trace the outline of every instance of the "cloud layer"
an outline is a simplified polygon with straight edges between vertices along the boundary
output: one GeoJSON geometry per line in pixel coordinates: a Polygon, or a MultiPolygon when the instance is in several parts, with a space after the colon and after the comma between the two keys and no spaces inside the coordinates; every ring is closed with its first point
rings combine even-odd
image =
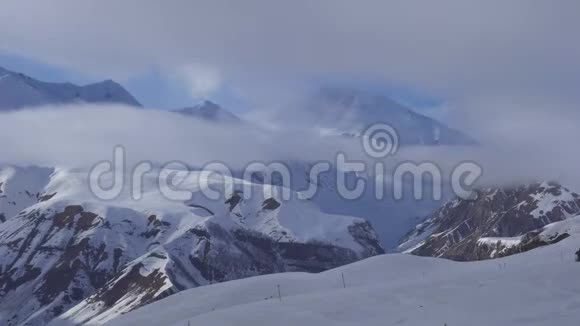
{"type": "MultiPolygon", "coordinates": [[[[233,170],[240,170],[250,163],[257,161],[268,164],[275,161],[300,162],[334,161],[337,153],[345,153],[348,160],[373,161],[363,151],[359,138],[323,137],[308,128],[268,130],[245,124],[239,126],[221,125],[184,117],[174,113],[155,110],[145,110],[113,105],[74,106],[45,107],[0,114],[0,137],[3,141],[0,162],[21,165],[62,166],[76,168],[88,168],[104,160],[112,160],[114,146],[121,145],[125,148],[129,168],[142,161],[148,161],[158,165],[179,161],[193,167],[201,167],[210,162],[224,162],[233,170]]],[[[577,168],[580,153],[575,149],[580,132],[576,126],[579,116],[543,116],[538,120],[526,119],[524,124],[518,124],[518,115],[508,115],[510,121],[473,131],[486,136],[486,143],[479,147],[414,147],[402,148],[395,157],[387,157],[387,167],[396,167],[397,163],[409,161],[417,163],[432,162],[441,168],[445,177],[458,164],[465,161],[474,161],[484,169],[482,184],[513,184],[541,180],[555,180],[580,188],[580,172],[577,168]]]]}
{"type": "Polygon", "coordinates": [[[130,166],[142,161],[149,161],[155,164],[165,164],[177,160],[193,167],[199,167],[211,162],[225,162],[234,170],[255,161],[292,160],[330,160],[340,148],[355,153],[360,151],[358,141],[330,139],[316,139],[314,131],[301,130],[301,139],[313,139],[309,142],[296,142],[296,135],[293,130],[279,130],[275,132],[244,124],[237,125],[227,124],[223,125],[184,116],[176,113],[158,110],[147,110],[117,105],[69,105],[65,106],[50,106],[0,113],[0,137],[4,144],[0,157],[0,162],[18,164],[34,164],[46,166],[61,165],[69,167],[89,167],[103,160],[111,160],[114,148],[119,144],[125,148],[130,166]]]}

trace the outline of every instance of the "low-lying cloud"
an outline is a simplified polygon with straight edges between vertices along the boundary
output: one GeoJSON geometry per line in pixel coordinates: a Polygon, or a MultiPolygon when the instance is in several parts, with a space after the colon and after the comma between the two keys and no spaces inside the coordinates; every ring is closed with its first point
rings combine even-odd
{"type": "MultiPolygon", "coordinates": [[[[342,137],[322,137],[315,130],[309,129],[307,122],[299,129],[264,129],[247,122],[237,125],[223,125],[185,117],[171,112],[130,108],[117,105],[71,105],[62,107],[43,107],[0,114],[0,139],[4,140],[0,162],[12,164],[87,168],[104,160],[111,160],[115,146],[121,145],[125,148],[130,166],[142,161],[150,161],[158,165],[178,160],[196,168],[215,161],[224,162],[233,169],[239,169],[254,161],[269,163],[274,161],[299,162],[333,161],[338,152],[345,153],[350,160],[373,161],[363,153],[359,139],[342,137]]],[[[578,116],[542,115],[538,114],[524,115],[506,114],[506,123],[493,123],[494,119],[480,118],[479,127],[465,130],[483,137],[482,145],[474,147],[428,147],[420,146],[404,147],[395,156],[386,158],[387,166],[394,167],[399,162],[434,162],[446,173],[462,161],[474,161],[485,171],[481,185],[503,184],[508,185],[540,180],[556,180],[580,188],[580,173],[576,164],[580,159],[576,145],[580,132],[575,126],[578,116]]]]}
{"type": "MultiPolygon", "coordinates": [[[[314,130],[310,136],[302,131],[300,138],[314,141],[295,142],[298,135],[293,134],[291,130],[274,132],[242,123],[238,125],[215,123],[188,117],[176,113],[158,110],[148,110],[116,105],[68,105],[64,106],[41,107],[10,112],[0,114],[0,139],[5,140],[0,160],[7,163],[51,165],[63,165],[71,167],[86,167],[111,157],[115,146],[120,145],[126,148],[129,162],[150,161],[160,164],[175,161],[180,161],[192,166],[200,166],[213,161],[226,162],[235,168],[243,166],[253,161],[330,159],[334,148],[340,148],[341,140],[313,140],[314,130]]],[[[344,144],[350,143],[354,147],[357,143],[344,140],[344,144]]]]}

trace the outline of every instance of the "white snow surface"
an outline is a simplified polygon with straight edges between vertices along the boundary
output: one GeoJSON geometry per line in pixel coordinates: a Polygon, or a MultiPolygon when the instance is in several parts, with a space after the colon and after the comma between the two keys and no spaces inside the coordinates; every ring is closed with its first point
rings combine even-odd
{"type": "Polygon", "coordinates": [[[553,223],[545,226],[540,234],[540,238],[543,240],[551,240],[563,234],[580,234],[580,215],[570,218],[563,221],[553,223]]]}
{"type": "MultiPolygon", "coordinates": [[[[0,181],[2,193],[0,197],[0,209],[6,213],[7,220],[24,210],[51,208],[55,211],[61,211],[68,205],[81,205],[86,210],[105,218],[121,219],[133,216],[141,218],[145,224],[148,216],[155,215],[176,227],[173,238],[197,225],[214,222],[226,227],[230,226],[250,229],[275,238],[279,235],[278,241],[324,241],[357,251],[361,249],[348,232],[348,227],[356,223],[364,223],[363,219],[347,216],[322,213],[314,203],[304,200],[284,200],[280,198],[283,190],[279,187],[251,183],[237,178],[224,179],[214,174],[207,176],[199,172],[191,172],[174,190],[184,191],[191,194],[191,199],[187,200],[168,199],[158,188],[160,174],[169,181],[173,172],[184,172],[175,170],[157,170],[145,175],[143,179],[142,198],[136,201],[133,197],[130,178],[126,178],[122,193],[112,201],[99,199],[92,193],[88,184],[88,171],[79,169],[0,166],[0,181]],[[239,190],[251,190],[231,213],[227,206],[223,202],[232,195],[226,189],[239,190]],[[204,184],[208,184],[215,190],[223,192],[218,199],[210,199],[203,195],[201,188],[204,184]],[[265,199],[273,198],[282,204],[279,208],[272,210],[262,210],[265,199]],[[48,201],[37,202],[40,195],[54,195],[48,201]],[[208,215],[207,209],[214,213],[208,215]]],[[[105,185],[111,184],[114,174],[104,174],[100,180],[105,185]]]]}
{"type": "MultiPolygon", "coordinates": [[[[577,325],[580,314],[580,283],[578,279],[580,264],[573,261],[574,253],[580,246],[580,236],[576,234],[560,243],[510,257],[479,262],[462,263],[439,259],[396,254],[379,256],[320,274],[291,273],[262,276],[207,286],[185,291],[127,314],[106,324],[107,326],[156,325],[201,325],[240,326],[261,325],[294,326],[343,325],[396,325],[419,326],[431,325],[516,326],[577,325]],[[277,285],[280,285],[282,300],[278,298],[277,285]],[[345,278],[346,288],[342,285],[342,274],[345,278]]],[[[55,320],[51,325],[67,325],[55,320]]]]}
{"type": "Polygon", "coordinates": [[[518,237],[484,237],[477,240],[478,244],[482,244],[493,245],[498,244],[498,243],[505,247],[513,247],[519,245],[521,242],[521,236],[516,236],[518,237]]]}
{"type": "MultiPolygon", "coordinates": [[[[573,202],[575,199],[572,193],[567,191],[559,195],[555,195],[550,193],[544,193],[536,195],[532,195],[532,199],[537,200],[537,208],[533,211],[531,213],[532,216],[537,219],[541,218],[545,213],[551,211],[563,202],[573,202]]],[[[545,182],[540,185],[545,188],[550,188],[550,185],[545,182]]],[[[573,214],[568,214],[567,218],[573,216],[573,214]]]]}

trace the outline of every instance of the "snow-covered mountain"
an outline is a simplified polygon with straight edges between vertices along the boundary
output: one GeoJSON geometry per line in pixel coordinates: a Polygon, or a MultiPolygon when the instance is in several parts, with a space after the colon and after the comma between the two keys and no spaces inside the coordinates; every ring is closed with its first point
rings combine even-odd
{"type": "Polygon", "coordinates": [[[9,326],[22,325],[44,325],[60,314],[75,323],[100,323],[171,294],[193,287],[264,274],[292,271],[319,272],[384,252],[372,227],[363,219],[322,213],[312,202],[294,200],[282,201],[277,196],[280,190],[271,186],[272,194],[263,193],[265,185],[251,184],[251,198],[244,196],[241,180],[216,178],[207,181],[215,186],[231,184],[234,191],[221,200],[210,200],[201,195],[198,182],[200,174],[193,174],[178,187],[192,194],[192,199],[184,201],[167,200],[158,189],[158,178],[153,174],[143,180],[143,197],[139,200],[132,198],[128,180],[124,192],[113,201],[99,201],[89,190],[86,171],[58,168],[10,167],[0,168],[0,210],[3,221],[0,225],[0,324],[9,326]]]}
{"type": "MultiPolygon", "coordinates": [[[[273,115],[263,119],[268,122],[281,121],[281,125],[291,127],[296,124],[308,130],[308,135],[324,138],[331,143],[333,138],[358,137],[373,123],[387,122],[397,129],[402,145],[423,145],[427,146],[448,145],[471,145],[475,143],[472,139],[458,131],[451,129],[432,119],[417,113],[399,104],[380,94],[361,90],[345,88],[323,88],[294,111],[288,110],[281,112],[273,110],[273,115]],[[313,128],[321,133],[311,132],[313,128]]],[[[369,221],[378,233],[384,248],[395,249],[398,242],[420,219],[439,207],[443,203],[427,198],[419,201],[409,198],[394,200],[388,196],[383,200],[378,201],[370,190],[355,201],[343,200],[336,188],[336,167],[332,167],[330,171],[321,174],[318,180],[309,180],[309,167],[315,162],[299,161],[283,161],[291,170],[293,188],[298,191],[306,189],[309,183],[317,183],[319,191],[312,200],[326,214],[340,214],[363,217],[369,221]]],[[[196,106],[176,111],[183,114],[208,121],[239,125],[240,120],[217,104],[206,101],[196,106]]],[[[251,121],[241,127],[260,128],[252,122],[251,121]]],[[[296,132],[296,139],[301,139],[305,133],[296,132]]],[[[257,183],[263,182],[257,179],[257,183]]]]}
{"type": "MultiPolygon", "coordinates": [[[[522,254],[491,261],[475,262],[455,262],[447,260],[396,254],[379,256],[319,274],[288,273],[256,277],[191,289],[141,308],[111,321],[106,326],[154,326],[161,325],[174,326],[197,325],[243,326],[264,325],[295,326],[339,325],[344,326],[382,326],[386,325],[419,326],[431,325],[510,326],[543,326],[547,325],[578,326],[578,316],[580,284],[577,280],[580,264],[574,261],[574,253],[580,246],[580,239],[578,233],[555,245],[536,249],[522,254]]],[[[64,320],[55,320],[51,326],[69,326],[64,320]]]]}
{"type": "Polygon", "coordinates": [[[65,104],[78,102],[97,103],[118,103],[133,106],[142,106],[131,94],[120,85],[112,80],[108,80],[84,86],[80,86],[69,83],[50,83],[37,80],[21,73],[13,72],[0,67],[0,111],[11,110],[26,107],[54,104],[65,104]]]}
{"type": "MultiPolygon", "coordinates": [[[[253,276],[282,272],[320,272],[384,252],[381,244],[390,249],[396,246],[398,239],[417,223],[416,216],[424,216],[440,203],[427,200],[423,202],[386,200],[378,201],[370,191],[354,202],[345,200],[337,193],[335,167],[315,180],[309,179],[309,162],[305,159],[286,163],[292,168],[292,200],[284,201],[278,197],[282,185],[274,181],[272,185],[260,178],[260,172],[253,174],[251,180],[242,180],[239,174],[228,180],[212,179],[208,182],[220,188],[231,184],[235,189],[216,202],[201,196],[196,173],[177,187],[192,194],[192,200],[171,201],[159,193],[159,183],[155,177],[146,177],[143,197],[135,200],[129,190],[130,180],[126,180],[125,191],[112,201],[97,200],[89,189],[86,169],[0,166],[0,325],[41,326],[57,317],[73,325],[85,323],[99,324],[172,294],[195,287],[253,276]],[[309,200],[301,200],[300,190],[313,183],[319,185],[317,195],[309,200]],[[252,189],[253,196],[245,199],[246,184],[252,189]],[[255,195],[269,189],[274,190],[272,195],[255,195]]],[[[361,91],[324,89],[304,108],[315,116],[305,126],[321,132],[307,134],[326,140],[348,140],[361,135],[368,125],[377,122],[388,122],[399,131],[402,145],[470,145],[475,143],[470,138],[431,119],[416,113],[382,96],[361,91]]],[[[0,81],[0,110],[37,105],[76,102],[116,102],[134,105],[140,104],[116,83],[110,81],[83,87],[67,84],[44,83],[23,75],[6,71],[0,81]]],[[[213,102],[206,101],[196,106],[175,111],[188,117],[246,128],[252,127],[213,102]]],[[[290,111],[289,123],[300,114],[290,111]]],[[[263,137],[267,142],[270,130],[265,128],[263,137]]]]}
{"type": "Polygon", "coordinates": [[[473,145],[477,143],[474,139],[431,118],[421,114],[393,100],[381,93],[360,89],[344,87],[325,87],[317,91],[305,101],[292,110],[277,111],[274,118],[287,124],[292,123],[302,124],[306,121],[308,125],[319,129],[323,134],[332,135],[360,136],[370,125],[378,123],[387,123],[396,129],[401,145],[473,145]]]}
{"type": "Polygon", "coordinates": [[[206,100],[192,107],[188,107],[173,111],[181,114],[191,117],[207,121],[222,123],[233,124],[241,122],[241,119],[232,113],[223,108],[217,104],[211,101],[206,100]]]}
{"type": "Polygon", "coordinates": [[[569,219],[580,215],[580,195],[572,192],[563,186],[553,183],[546,182],[506,189],[490,188],[480,191],[476,200],[454,199],[446,204],[408,234],[398,248],[402,251],[417,255],[448,258],[456,260],[477,260],[501,257],[529,250],[541,246],[557,242],[571,235],[566,230],[573,230],[576,224],[570,224],[569,219]]]}

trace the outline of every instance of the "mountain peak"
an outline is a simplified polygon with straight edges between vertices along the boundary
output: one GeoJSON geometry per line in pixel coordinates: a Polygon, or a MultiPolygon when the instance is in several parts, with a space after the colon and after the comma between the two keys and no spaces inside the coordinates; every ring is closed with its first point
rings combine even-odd
{"type": "Polygon", "coordinates": [[[372,109],[378,106],[388,108],[391,110],[411,111],[409,109],[398,103],[382,93],[369,90],[352,87],[342,86],[324,86],[319,89],[317,96],[320,101],[326,101],[330,103],[339,104],[348,107],[357,107],[360,109],[372,109]]]}
{"type": "MultiPolygon", "coordinates": [[[[99,85],[116,86],[120,86],[120,84],[115,81],[111,79],[108,79],[101,81],[90,84],[89,85],[99,85]]],[[[87,86],[89,86],[88,85],[84,85],[87,86]]]]}
{"type": "Polygon", "coordinates": [[[96,103],[115,103],[141,107],[141,105],[132,95],[119,84],[111,79],[83,86],[76,85],[68,82],[58,83],[40,81],[24,74],[16,72],[0,67],[0,95],[0,111],[13,110],[28,107],[56,104],[68,104],[77,102],[96,103]]]}
{"type": "Polygon", "coordinates": [[[198,104],[193,107],[193,109],[206,114],[209,116],[214,116],[220,112],[225,110],[219,105],[209,100],[204,100],[198,104]]]}
{"type": "Polygon", "coordinates": [[[108,79],[103,81],[83,86],[81,89],[80,96],[83,101],[94,103],[109,102],[125,104],[140,107],[141,105],[129,92],[118,83],[110,79],[108,79]]]}
{"type": "Polygon", "coordinates": [[[177,110],[175,112],[192,117],[208,121],[217,122],[233,123],[237,123],[241,121],[241,119],[232,113],[227,110],[223,108],[219,105],[209,100],[205,100],[200,103],[192,107],[188,107],[177,110]]]}
{"type": "Polygon", "coordinates": [[[477,143],[459,131],[452,129],[440,122],[421,114],[402,104],[397,102],[381,92],[353,87],[339,86],[324,86],[316,91],[306,104],[304,114],[294,112],[285,114],[284,121],[290,121],[306,116],[319,128],[328,134],[362,135],[369,126],[379,123],[385,123],[397,130],[400,145],[472,145],[477,143]]]}

